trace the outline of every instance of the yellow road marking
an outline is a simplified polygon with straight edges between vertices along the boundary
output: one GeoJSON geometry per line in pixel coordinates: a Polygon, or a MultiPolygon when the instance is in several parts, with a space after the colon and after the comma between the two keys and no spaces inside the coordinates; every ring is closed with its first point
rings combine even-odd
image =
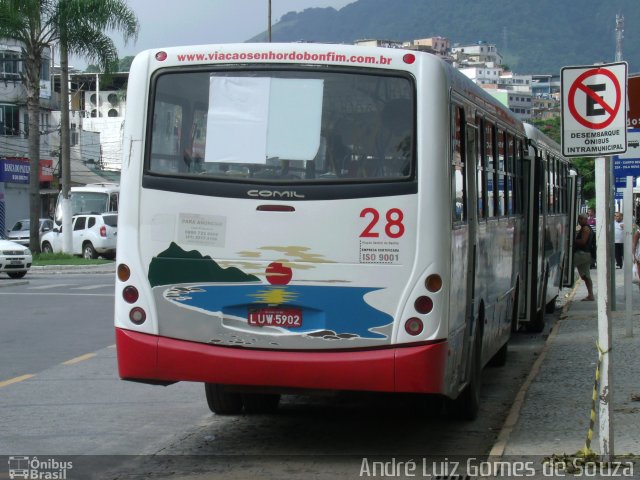
{"type": "Polygon", "coordinates": [[[88,354],[81,355],[77,357],[71,359],[61,363],[64,365],[72,365],[78,363],[82,361],[87,360],[96,356],[96,353],[86,353],[88,354]]]}
{"type": "Polygon", "coordinates": [[[0,388],[16,383],[29,379],[35,376],[36,375],[31,374],[28,374],[24,375],[3,381],[0,382],[0,388]]]}

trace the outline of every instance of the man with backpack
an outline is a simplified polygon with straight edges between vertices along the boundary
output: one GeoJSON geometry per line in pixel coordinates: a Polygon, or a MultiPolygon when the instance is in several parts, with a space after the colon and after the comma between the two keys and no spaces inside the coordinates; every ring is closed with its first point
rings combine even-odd
{"type": "Polygon", "coordinates": [[[585,283],[588,294],[582,301],[591,301],[595,300],[593,293],[593,283],[590,274],[590,268],[592,260],[592,255],[591,253],[592,247],[595,243],[595,235],[588,223],[588,218],[586,214],[581,214],[577,217],[580,228],[574,242],[574,249],[573,260],[576,267],[581,278],[585,283]]]}

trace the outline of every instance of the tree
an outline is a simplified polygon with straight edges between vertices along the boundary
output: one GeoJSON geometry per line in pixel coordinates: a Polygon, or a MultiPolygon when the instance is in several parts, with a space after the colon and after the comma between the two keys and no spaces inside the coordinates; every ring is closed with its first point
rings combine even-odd
{"type": "Polygon", "coordinates": [[[138,27],[137,19],[124,0],[0,0],[0,38],[15,39],[21,43],[23,64],[22,80],[26,92],[29,121],[29,133],[30,183],[29,188],[30,210],[30,249],[39,253],[39,227],[40,207],[39,184],[40,144],[39,120],[40,116],[40,74],[44,52],[54,43],[59,42],[61,53],[61,146],[63,169],[63,184],[68,188],[70,182],[69,166],[68,53],[73,52],[96,60],[108,70],[111,62],[117,61],[117,51],[113,42],[104,30],[120,30],[127,39],[137,35],[138,27]],[[67,162],[64,169],[65,158],[67,162]]]}
{"type": "Polygon", "coordinates": [[[39,123],[40,111],[40,74],[43,55],[56,38],[55,29],[52,24],[55,11],[56,2],[52,0],[0,0],[0,38],[10,38],[19,41],[22,47],[23,70],[21,74],[26,94],[28,116],[29,120],[28,135],[28,150],[30,161],[30,179],[29,190],[30,212],[30,239],[29,246],[32,251],[39,252],[39,228],[40,206],[39,185],[40,139],[39,123]]]}
{"type": "Polygon", "coordinates": [[[72,248],[71,215],[69,192],[71,180],[70,175],[70,148],[69,95],[68,85],[69,73],[68,58],[71,53],[94,60],[108,73],[118,64],[117,50],[113,41],[106,31],[118,30],[122,33],[126,41],[137,35],[139,26],[135,14],[128,6],[125,0],[58,0],[55,22],[60,46],[61,88],[61,150],[62,180],[62,203],[63,251],[70,252],[72,248]]]}

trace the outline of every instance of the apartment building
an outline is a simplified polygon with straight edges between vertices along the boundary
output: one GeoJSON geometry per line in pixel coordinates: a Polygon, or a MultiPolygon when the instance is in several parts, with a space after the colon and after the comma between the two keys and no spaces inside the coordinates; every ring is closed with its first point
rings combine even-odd
{"type": "MultiPolygon", "coordinates": [[[[21,46],[17,41],[9,39],[0,39],[0,231],[6,232],[17,220],[29,217],[29,180],[31,175],[28,151],[29,127],[26,92],[22,81],[23,67],[21,46]]],[[[39,118],[40,144],[40,169],[37,173],[40,181],[41,213],[46,216],[55,201],[57,190],[51,188],[54,177],[53,173],[59,148],[59,135],[57,127],[52,120],[52,114],[56,101],[52,93],[50,77],[50,67],[51,51],[46,48],[40,73],[40,109],[39,118]]]]}
{"type": "Polygon", "coordinates": [[[481,41],[473,44],[455,44],[451,49],[451,55],[454,60],[454,66],[461,68],[477,66],[493,68],[497,68],[501,67],[503,60],[502,56],[498,51],[495,45],[481,41]]]}

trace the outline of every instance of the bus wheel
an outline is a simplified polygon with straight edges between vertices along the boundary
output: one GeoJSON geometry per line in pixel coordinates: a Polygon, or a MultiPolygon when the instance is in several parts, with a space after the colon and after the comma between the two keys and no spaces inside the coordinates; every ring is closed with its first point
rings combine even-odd
{"type": "Polygon", "coordinates": [[[489,362],[489,365],[493,367],[502,367],[506,365],[507,361],[508,342],[506,342],[496,353],[489,362]]]}
{"type": "Polygon", "coordinates": [[[551,314],[555,312],[556,308],[556,301],[557,297],[554,297],[552,301],[545,305],[545,313],[551,314]]]}
{"type": "Polygon", "coordinates": [[[527,323],[526,330],[531,333],[541,333],[544,329],[545,326],[544,311],[543,309],[536,311],[536,312],[531,321],[527,323]]]}
{"type": "Polygon", "coordinates": [[[220,415],[227,415],[238,414],[242,411],[243,403],[241,394],[229,392],[225,392],[222,385],[210,383],[205,383],[205,392],[208,406],[213,413],[220,415]]]}
{"type": "Polygon", "coordinates": [[[469,421],[477,419],[480,403],[480,391],[482,380],[482,366],[481,362],[482,338],[482,332],[478,327],[474,343],[472,371],[470,382],[457,399],[453,400],[453,413],[456,418],[469,421]]]}
{"type": "Polygon", "coordinates": [[[278,407],[280,399],[280,395],[276,394],[244,394],[243,397],[244,408],[246,413],[251,414],[272,413],[276,411],[278,407]]]}

